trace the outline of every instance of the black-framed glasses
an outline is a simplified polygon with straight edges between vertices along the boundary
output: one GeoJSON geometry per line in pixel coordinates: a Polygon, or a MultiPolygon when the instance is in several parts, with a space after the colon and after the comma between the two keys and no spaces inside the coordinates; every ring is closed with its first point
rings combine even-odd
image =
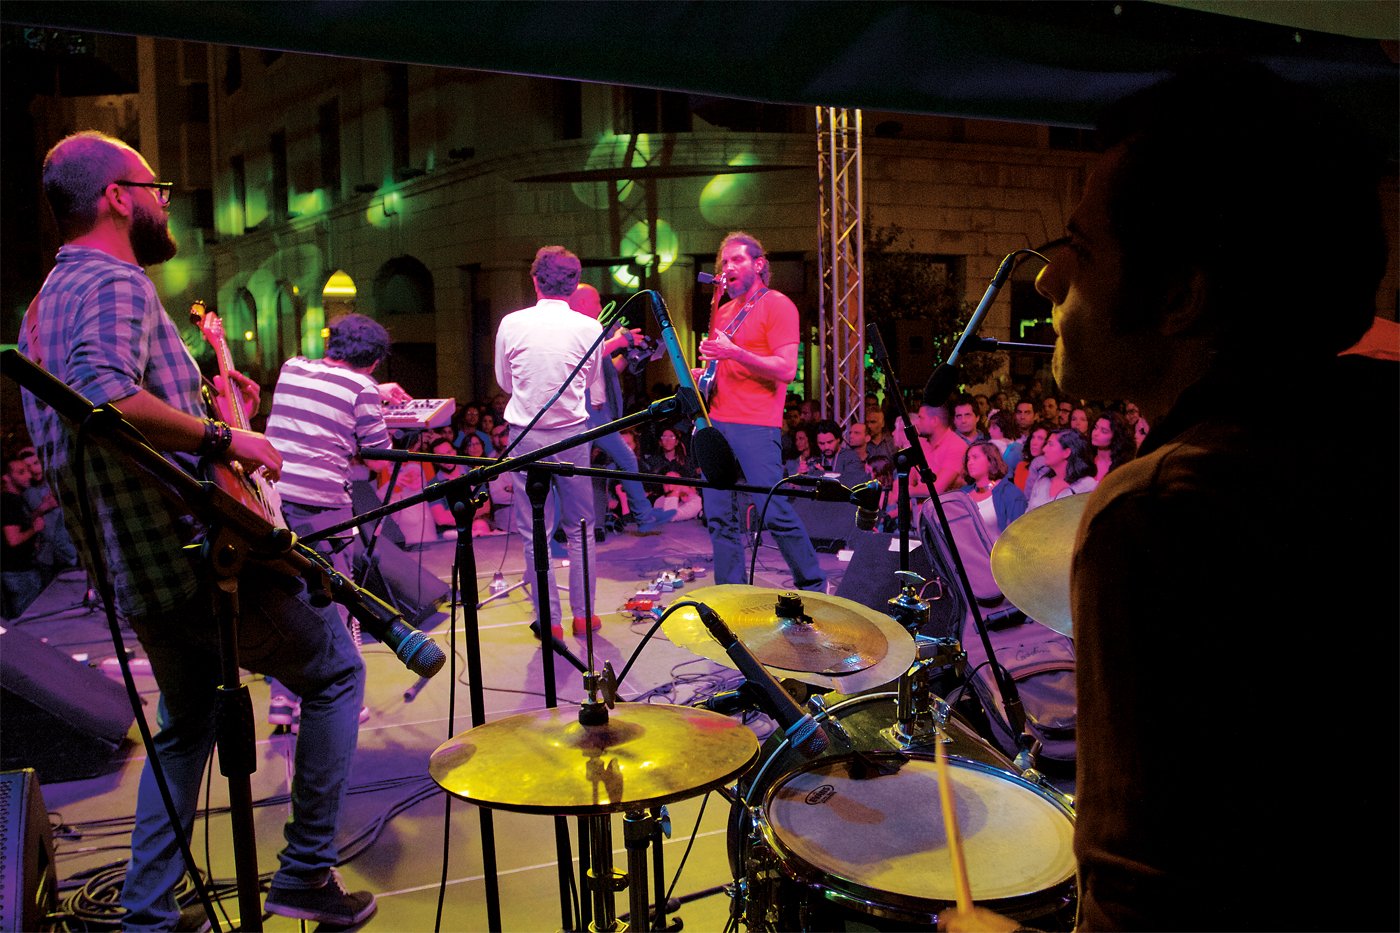
{"type": "Polygon", "coordinates": [[[165,181],[158,181],[142,182],[122,180],[115,180],[114,184],[133,187],[140,187],[154,189],[157,197],[162,207],[167,207],[171,199],[174,183],[165,181]]]}

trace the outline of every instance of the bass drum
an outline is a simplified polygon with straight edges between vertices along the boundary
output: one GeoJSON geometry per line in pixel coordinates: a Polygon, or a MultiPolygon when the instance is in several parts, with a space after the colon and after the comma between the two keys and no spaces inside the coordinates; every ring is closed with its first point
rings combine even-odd
{"type": "MultiPolygon", "coordinates": [[[[895,693],[879,693],[849,698],[827,710],[851,738],[851,747],[833,735],[831,746],[817,758],[805,760],[777,733],[764,744],[757,766],[741,780],[729,824],[729,858],[749,930],[936,929],[939,913],[956,903],[933,748],[903,753],[883,734],[895,723],[895,693]]],[[[1073,929],[1076,900],[1075,864],[1072,849],[1073,811],[1058,796],[1019,776],[1012,763],[956,716],[949,717],[947,750],[967,874],[974,902],[1045,931],[1073,929]]]]}

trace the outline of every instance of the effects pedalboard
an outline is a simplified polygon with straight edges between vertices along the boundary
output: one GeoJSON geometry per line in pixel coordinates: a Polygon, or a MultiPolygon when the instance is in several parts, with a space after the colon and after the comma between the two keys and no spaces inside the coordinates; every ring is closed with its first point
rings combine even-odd
{"type": "Polygon", "coordinates": [[[703,567],[683,567],[673,571],[665,571],[658,575],[646,589],[638,590],[633,597],[629,598],[624,608],[633,614],[634,620],[639,621],[645,618],[659,618],[665,609],[663,596],[675,590],[681,589],[684,585],[706,575],[708,571],[703,567]]]}

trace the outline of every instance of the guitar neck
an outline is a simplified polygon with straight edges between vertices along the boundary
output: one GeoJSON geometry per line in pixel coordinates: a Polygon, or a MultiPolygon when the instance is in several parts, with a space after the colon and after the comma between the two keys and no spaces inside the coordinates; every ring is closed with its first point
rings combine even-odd
{"type": "Polygon", "coordinates": [[[190,312],[191,318],[214,351],[220,374],[224,380],[225,390],[219,397],[217,404],[227,423],[241,430],[251,430],[249,417],[244,407],[241,394],[234,380],[237,371],[233,363],[232,356],[220,318],[206,309],[203,301],[197,301],[192,304],[190,312]]]}

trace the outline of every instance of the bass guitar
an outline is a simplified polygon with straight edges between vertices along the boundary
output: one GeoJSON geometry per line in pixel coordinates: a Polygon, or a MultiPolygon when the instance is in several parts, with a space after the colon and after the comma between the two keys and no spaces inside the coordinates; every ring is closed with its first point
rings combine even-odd
{"type": "MultiPolygon", "coordinates": [[[[211,417],[216,417],[235,428],[247,431],[252,429],[241,395],[234,380],[235,369],[221,320],[216,313],[208,311],[203,301],[195,301],[190,307],[190,318],[214,351],[226,391],[216,396],[211,396],[206,385],[206,404],[211,410],[211,417]]],[[[250,473],[238,462],[209,459],[205,464],[213,483],[278,528],[286,528],[279,495],[261,467],[250,473]]]]}

